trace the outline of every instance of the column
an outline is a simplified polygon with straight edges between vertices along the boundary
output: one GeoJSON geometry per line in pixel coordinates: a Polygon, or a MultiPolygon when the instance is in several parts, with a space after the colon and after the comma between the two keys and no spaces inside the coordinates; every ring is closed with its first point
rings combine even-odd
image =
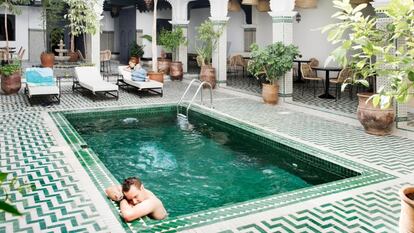
{"type": "MultiPolygon", "coordinates": [[[[170,21],[174,28],[181,28],[185,37],[188,38],[188,27],[189,21],[187,20],[188,18],[188,3],[194,0],[168,0],[172,7],[172,21],[170,21]]],[[[177,60],[182,62],[183,64],[183,72],[186,73],[188,72],[188,45],[180,45],[180,47],[176,50],[174,55],[177,60]]]]}
{"type": "Polygon", "coordinates": [[[92,6],[91,6],[93,9],[96,15],[96,27],[97,29],[95,34],[86,36],[86,44],[87,51],[86,49],[87,54],[85,54],[87,60],[91,61],[91,63],[95,64],[99,71],[100,69],[100,22],[103,17],[103,0],[97,0],[93,2],[91,2],[92,6]]]}
{"type": "Polygon", "coordinates": [[[227,72],[227,24],[229,17],[227,17],[228,9],[228,1],[218,0],[210,0],[210,11],[211,15],[210,19],[215,26],[217,30],[223,30],[218,42],[217,46],[213,52],[213,56],[212,60],[213,62],[213,66],[216,70],[216,77],[218,86],[226,86],[227,72]]]}
{"type": "MultiPolygon", "coordinates": [[[[296,13],[294,10],[295,0],[270,0],[270,4],[271,10],[269,14],[272,18],[273,25],[272,38],[272,43],[281,42],[288,45],[293,43],[293,20],[296,13]]],[[[287,72],[284,77],[279,80],[279,96],[285,100],[291,101],[293,93],[293,74],[292,70],[287,72]]]]}
{"type": "MultiPolygon", "coordinates": [[[[391,18],[390,18],[383,12],[382,7],[389,3],[389,0],[376,0],[372,4],[375,9],[376,14],[377,18],[377,25],[376,25],[378,29],[383,29],[391,22],[391,18]]],[[[408,104],[400,104],[395,101],[396,118],[397,126],[403,128],[407,127],[408,115],[408,104]]],[[[383,75],[376,77],[376,90],[379,90],[382,86],[386,89],[390,89],[390,83],[387,77],[383,75]]],[[[403,46],[405,42],[402,40],[397,40],[396,46],[403,46]]],[[[377,60],[382,60],[384,57],[377,57],[377,60]]]]}

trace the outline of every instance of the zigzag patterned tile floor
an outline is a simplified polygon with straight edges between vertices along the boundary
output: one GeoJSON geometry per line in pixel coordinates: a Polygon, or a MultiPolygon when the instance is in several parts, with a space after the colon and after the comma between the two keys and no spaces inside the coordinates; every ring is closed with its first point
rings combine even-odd
{"type": "MultiPolygon", "coordinates": [[[[220,222],[200,228],[188,230],[192,232],[392,232],[396,231],[399,208],[398,190],[404,182],[399,180],[413,175],[414,157],[408,153],[414,149],[414,140],[395,136],[377,137],[365,134],[361,128],[326,120],[307,113],[297,112],[285,107],[265,105],[253,99],[241,97],[223,90],[214,92],[216,110],[276,132],[307,142],[321,148],[337,152],[342,155],[373,166],[386,172],[392,172],[403,178],[394,181],[376,185],[371,191],[363,188],[344,194],[346,198],[325,198],[322,204],[287,207],[280,214],[277,208],[266,216],[260,215],[245,216],[242,220],[233,219],[230,225],[222,226],[220,222]]],[[[1,213],[0,232],[67,232],[71,231],[88,232],[114,232],[110,227],[111,223],[105,221],[94,200],[79,181],[85,177],[78,177],[76,170],[68,161],[67,152],[59,149],[58,141],[51,132],[53,128],[40,112],[87,108],[103,108],[121,106],[133,106],[160,103],[172,103],[178,100],[186,85],[180,82],[166,82],[166,93],[164,97],[152,96],[140,98],[133,93],[122,91],[120,101],[106,100],[93,102],[88,96],[71,93],[70,86],[64,85],[62,104],[49,106],[29,106],[27,99],[22,94],[10,96],[0,95],[0,164],[3,172],[10,172],[19,177],[19,182],[26,180],[37,187],[34,191],[21,194],[13,193],[12,197],[18,208],[25,211],[24,217],[14,217],[8,214],[1,213]]]]}

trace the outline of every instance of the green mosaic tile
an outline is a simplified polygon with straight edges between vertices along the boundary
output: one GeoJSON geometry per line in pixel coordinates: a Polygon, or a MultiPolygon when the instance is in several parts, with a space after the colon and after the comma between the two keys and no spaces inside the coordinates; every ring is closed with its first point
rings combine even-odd
{"type": "MultiPolygon", "coordinates": [[[[339,174],[354,175],[361,172],[361,175],[351,178],[282,194],[271,196],[200,212],[159,221],[154,221],[146,219],[123,225],[133,231],[161,231],[165,232],[181,230],[234,218],[255,213],[322,196],[394,178],[393,176],[348,160],[315,148],[313,148],[284,137],[242,122],[235,119],[206,110],[195,106],[191,114],[199,114],[212,119],[219,119],[224,127],[230,127],[234,130],[236,128],[246,130],[245,134],[250,137],[255,137],[259,140],[271,146],[284,146],[285,150],[300,151],[298,158],[308,162],[315,166],[322,167],[327,166],[331,169],[339,174]],[[309,155],[318,155],[316,157],[309,155]]],[[[128,114],[128,112],[133,112],[133,114],[154,114],[158,108],[162,111],[175,111],[175,106],[169,105],[151,106],[147,111],[144,107],[130,109],[124,108],[118,108],[113,111],[107,109],[90,113],[84,113],[88,110],[66,112],[62,113],[51,113],[51,116],[58,125],[61,132],[65,138],[71,145],[79,159],[83,160],[82,164],[84,167],[93,178],[95,183],[100,188],[102,196],[106,196],[103,191],[107,184],[115,182],[114,178],[100,161],[91,149],[81,149],[79,145],[84,142],[63,115],[67,115],[75,119],[77,113],[81,113],[82,117],[88,114],[107,116],[114,116],[110,114],[128,114]]],[[[112,209],[115,214],[118,211],[114,204],[112,209]]]]}

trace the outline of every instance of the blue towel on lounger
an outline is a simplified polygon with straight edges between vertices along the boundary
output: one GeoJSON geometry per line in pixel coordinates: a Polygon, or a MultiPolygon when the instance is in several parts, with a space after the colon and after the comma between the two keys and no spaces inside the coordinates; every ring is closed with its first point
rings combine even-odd
{"type": "Polygon", "coordinates": [[[145,82],[146,80],[147,75],[147,71],[143,68],[141,67],[137,69],[132,71],[131,75],[131,79],[134,81],[145,82]]]}
{"type": "Polygon", "coordinates": [[[56,85],[56,81],[54,77],[53,76],[53,70],[50,68],[27,68],[25,73],[26,81],[29,84],[33,86],[51,86],[56,85]]]}

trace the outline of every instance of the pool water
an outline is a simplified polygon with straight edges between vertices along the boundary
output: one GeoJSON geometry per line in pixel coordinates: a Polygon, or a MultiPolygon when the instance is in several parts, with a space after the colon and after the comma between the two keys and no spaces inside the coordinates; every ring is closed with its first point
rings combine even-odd
{"type": "Polygon", "coordinates": [[[177,118],[172,112],[147,116],[143,116],[135,114],[118,116],[96,117],[80,120],[76,118],[66,117],[77,131],[119,182],[128,177],[133,176],[140,177],[145,187],[155,193],[162,201],[172,217],[258,198],[281,193],[347,178],[343,175],[334,173],[309,165],[301,160],[296,156],[297,152],[291,148],[271,146],[260,141],[255,137],[245,133],[240,129],[229,128],[225,123],[197,114],[191,115],[189,126],[177,118]]]}

